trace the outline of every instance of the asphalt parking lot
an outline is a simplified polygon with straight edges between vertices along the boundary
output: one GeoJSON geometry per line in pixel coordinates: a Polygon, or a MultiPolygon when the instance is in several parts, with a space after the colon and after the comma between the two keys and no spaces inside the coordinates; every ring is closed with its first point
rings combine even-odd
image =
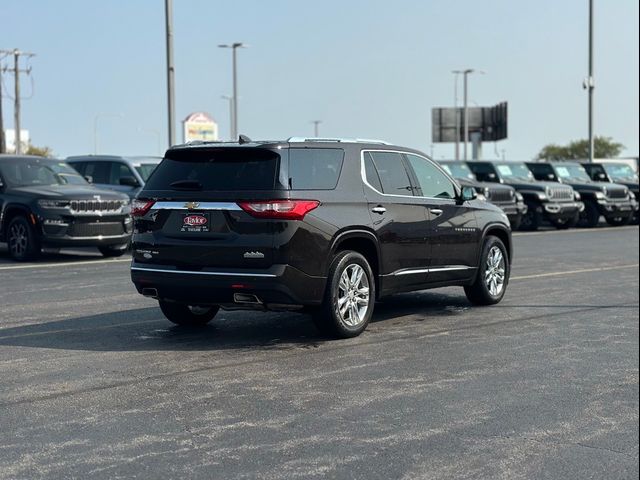
{"type": "Polygon", "coordinates": [[[396,296],[377,305],[373,323],[360,338],[331,342],[318,337],[310,321],[298,314],[225,312],[204,330],[182,330],[164,320],[154,301],[138,296],[128,278],[128,259],[104,260],[87,252],[48,255],[37,263],[15,264],[0,251],[0,478],[321,478],[536,478],[638,478],[638,398],[639,236],[637,227],[515,234],[516,259],[507,296],[499,306],[472,309],[460,289],[444,289],[396,296]]]}

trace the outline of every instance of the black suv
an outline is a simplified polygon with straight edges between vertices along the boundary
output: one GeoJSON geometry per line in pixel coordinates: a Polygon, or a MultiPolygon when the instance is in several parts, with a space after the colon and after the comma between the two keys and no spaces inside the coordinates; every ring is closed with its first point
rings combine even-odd
{"type": "MultiPolygon", "coordinates": [[[[622,162],[607,162],[595,163],[581,163],[593,181],[615,183],[626,186],[635,195],[636,203],[640,202],[640,191],[638,175],[632,167],[626,163],[622,162]]],[[[634,222],[638,223],[639,218],[637,206],[634,215],[634,222]]]]}
{"type": "Polygon", "coordinates": [[[571,162],[529,162],[527,164],[536,179],[563,183],[572,186],[581,196],[585,206],[580,218],[580,225],[586,227],[597,227],[601,214],[609,224],[613,226],[625,225],[630,222],[637,208],[637,204],[633,195],[626,186],[622,185],[592,181],[582,165],[571,162]]]}
{"type": "Polygon", "coordinates": [[[475,189],[461,188],[449,175],[422,153],[382,142],[332,139],[290,139],[286,141],[254,142],[242,136],[238,143],[211,143],[171,147],[133,204],[134,223],[132,279],[139,293],[158,299],[164,315],[176,324],[201,325],[212,319],[220,307],[230,309],[304,310],[312,314],[318,329],[335,337],[351,337],[363,332],[372,316],[375,300],[394,293],[446,286],[463,286],[471,303],[485,305],[500,302],[508,284],[512,254],[511,232],[507,218],[499,208],[476,199],[475,189]]]}
{"type": "Polygon", "coordinates": [[[580,200],[580,196],[570,185],[561,185],[557,183],[536,181],[532,173],[524,162],[502,161],[477,161],[467,163],[479,181],[501,183],[513,186],[523,196],[528,209],[522,220],[521,229],[526,230],[537,230],[543,221],[547,221],[557,228],[562,229],[573,227],[579,222],[580,212],[584,209],[584,205],[580,200]]]}
{"type": "Polygon", "coordinates": [[[36,257],[43,247],[96,246],[104,256],[118,256],[123,254],[130,240],[133,224],[130,214],[130,202],[128,196],[109,191],[99,190],[89,184],[72,168],[64,162],[40,157],[0,155],[0,240],[8,243],[9,253],[15,260],[26,260],[36,257]]]}
{"type": "Polygon", "coordinates": [[[466,163],[462,161],[438,161],[443,169],[458,181],[460,185],[474,188],[478,194],[478,198],[484,199],[500,207],[505,213],[509,219],[512,230],[517,230],[521,224],[523,216],[527,213],[527,207],[524,201],[524,197],[511,186],[494,183],[478,182],[475,176],[466,163]]]}

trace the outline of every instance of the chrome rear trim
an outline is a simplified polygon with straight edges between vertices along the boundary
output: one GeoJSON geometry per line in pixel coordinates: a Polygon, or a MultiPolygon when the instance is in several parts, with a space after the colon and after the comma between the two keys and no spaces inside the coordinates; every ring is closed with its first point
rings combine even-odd
{"type": "Polygon", "coordinates": [[[448,266],[428,268],[411,269],[401,270],[395,271],[389,275],[397,276],[415,274],[424,274],[451,271],[456,271],[474,269],[475,267],[466,266],[460,265],[456,265],[452,266],[448,266]]]}
{"type": "Polygon", "coordinates": [[[225,276],[256,277],[260,277],[273,278],[278,276],[276,274],[258,273],[246,273],[224,272],[191,271],[179,270],[161,269],[138,267],[132,266],[131,270],[151,272],[165,273],[178,274],[197,275],[220,276],[225,276]]]}
{"type": "Polygon", "coordinates": [[[151,208],[150,210],[192,210],[196,211],[201,210],[214,210],[237,211],[243,210],[236,203],[230,202],[156,202],[151,208]],[[193,208],[187,208],[188,203],[193,208]]]}

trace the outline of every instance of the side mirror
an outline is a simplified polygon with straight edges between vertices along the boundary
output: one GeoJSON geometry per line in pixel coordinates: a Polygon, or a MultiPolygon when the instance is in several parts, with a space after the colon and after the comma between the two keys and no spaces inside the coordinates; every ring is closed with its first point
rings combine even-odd
{"type": "Polygon", "coordinates": [[[128,186],[134,188],[138,187],[139,183],[135,177],[131,176],[124,176],[119,179],[119,184],[122,186],[128,186]]]}
{"type": "Polygon", "coordinates": [[[473,200],[477,198],[477,193],[474,187],[464,186],[463,188],[462,186],[461,199],[463,201],[469,201],[473,200]]]}
{"type": "Polygon", "coordinates": [[[93,177],[89,175],[85,175],[87,176],[84,176],[85,180],[90,183],[93,183],[93,177]]]}
{"type": "Polygon", "coordinates": [[[597,179],[600,181],[606,181],[607,179],[606,175],[603,173],[598,173],[597,175],[597,179]]]}
{"type": "Polygon", "coordinates": [[[555,175],[552,173],[548,173],[547,175],[547,179],[551,181],[555,181],[555,175]]]}

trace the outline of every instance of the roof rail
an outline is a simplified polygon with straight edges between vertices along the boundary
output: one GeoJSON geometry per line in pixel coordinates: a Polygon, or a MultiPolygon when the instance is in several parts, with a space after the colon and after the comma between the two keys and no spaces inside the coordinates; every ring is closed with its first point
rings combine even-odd
{"type": "Polygon", "coordinates": [[[351,138],[340,138],[306,137],[291,137],[287,139],[287,142],[292,143],[316,142],[320,143],[324,142],[331,143],[329,142],[344,143],[367,143],[374,144],[391,145],[391,143],[386,141],[373,139],[351,138]]]}

